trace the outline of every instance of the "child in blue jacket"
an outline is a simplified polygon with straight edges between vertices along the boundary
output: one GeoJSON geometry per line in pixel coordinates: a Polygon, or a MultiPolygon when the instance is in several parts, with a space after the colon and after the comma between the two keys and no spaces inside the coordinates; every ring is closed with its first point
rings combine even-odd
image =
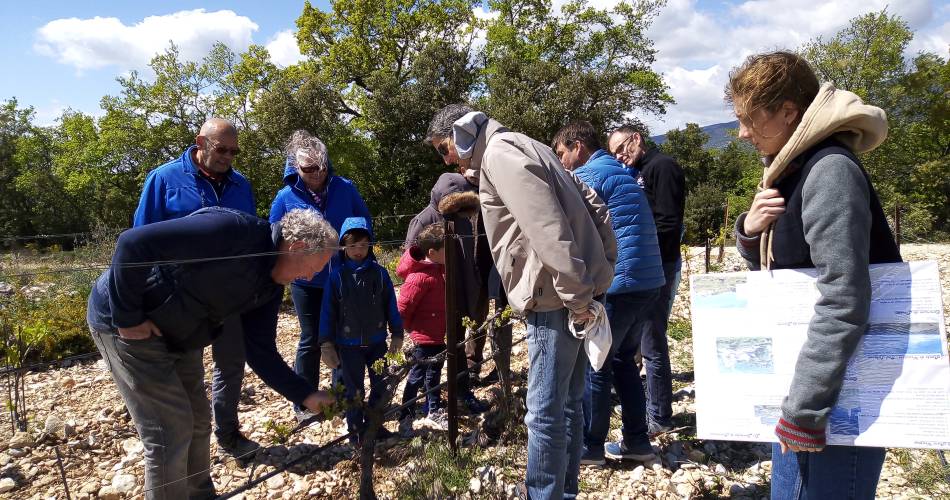
{"type": "MultiPolygon", "coordinates": [[[[403,326],[398,310],[394,287],[386,269],[376,262],[372,249],[369,221],[363,217],[350,217],[345,220],[341,228],[340,243],[343,249],[332,263],[325,289],[321,308],[320,331],[321,356],[330,368],[341,367],[347,400],[357,403],[363,400],[364,377],[368,370],[371,386],[368,405],[375,405],[384,392],[383,376],[372,369],[373,364],[387,353],[387,324],[392,337],[388,352],[397,352],[403,344],[403,326]]],[[[349,439],[355,445],[365,429],[364,413],[357,404],[347,411],[346,416],[349,431],[359,433],[349,439]]],[[[379,439],[392,437],[392,433],[382,427],[378,435],[379,439]]]]}

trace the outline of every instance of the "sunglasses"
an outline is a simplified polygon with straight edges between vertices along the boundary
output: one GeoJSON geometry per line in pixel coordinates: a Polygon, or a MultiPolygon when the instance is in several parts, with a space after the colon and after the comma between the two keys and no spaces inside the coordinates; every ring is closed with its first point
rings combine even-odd
{"type": "Polygon", "coordinates": [[[449,155],[449,151],[447,143],[448,139],[446,139],[439,143],[439,144],[436,148],[437,151],[440,155],[444,157],[449,155]]]}
{"type": "Polygon", "coordinates": [[[298,168],[301,172],[309,174],[325,170],[322,166],[318,165],[314,165],[304,166],[298,165],[298,168]]]}
{"type": "Polygon", "coordinates": [[[240,147],[231,148],[215,143],[209,139],[208,141],[211,148],[214,152],[220,155],[224,155],[229,153],[233,156],[238,156],[241,152],[240,147]]]}

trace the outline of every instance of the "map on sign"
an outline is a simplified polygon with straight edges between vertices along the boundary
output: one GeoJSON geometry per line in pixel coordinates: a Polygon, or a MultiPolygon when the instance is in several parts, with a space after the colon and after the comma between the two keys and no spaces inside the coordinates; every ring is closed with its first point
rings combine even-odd
{"type": "MultiPolygon", "coordinates": [[[[763,442],[776,441],[774,427],[781,415],[781,404],[791,383],[798,354],[805,341],[818,296],[814,269],[696,275],[691,277],[691,301],[698,438],[763,442]]],[[[832,445],[844,445],[950,449],[950,367],[937,263],[925,262],[871,265],[872,299],[868,329],[847,366],[842,391],[828,421],[827,442],[832,445]]]]}

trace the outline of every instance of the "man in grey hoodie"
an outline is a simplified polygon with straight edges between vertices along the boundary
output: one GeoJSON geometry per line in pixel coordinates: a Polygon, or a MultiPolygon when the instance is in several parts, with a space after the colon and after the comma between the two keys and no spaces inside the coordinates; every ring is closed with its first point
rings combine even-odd
{"type": "Polygon", "coordinates": [[[479,172],[479,194],[488,242],[512,309],[527,316],[529,363],[527,404],[528,450],[526,485],[530,498],[574,498],[578,492],[578,476],[583,437],[582,402],[587,361],[582,340],[570,333],[569,322],[584,324],[592,318],[592,302],[611,286],[617,254],[617,245],[606,206],[593,190],[563,169],[556,154],[549,147],[522,134],[515,133],[483,114],[462,105],[450,105],[433,116],[426,139],[448,163],[479,172]]]}

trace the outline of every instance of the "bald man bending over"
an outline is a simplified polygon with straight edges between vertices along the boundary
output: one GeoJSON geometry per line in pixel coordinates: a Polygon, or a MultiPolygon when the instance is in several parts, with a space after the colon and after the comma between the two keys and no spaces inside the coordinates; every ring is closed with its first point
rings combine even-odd
{"type": "MultiPolygon", "coordinates": [[[[240,153],[237,130],[231,122],[220,118],[210,118],[202,126],[193,144],[179,157],[151,171],[146,179],[132,225],[139,226],[179,218],[205,207],[218,206],[239,210],[256,216],[256,209],[250,183],[243,175],[232,168],[232,161],[240,153]]],[[[219,452],[245,459],[250,458],[260,446],[241,434],[238,416],[238,408],[244,371],[245,356],[240,319],[236,317],[225,319],[221,333],[211,346],[214,365],[212,383],[212,405],[219,452]]]]}

